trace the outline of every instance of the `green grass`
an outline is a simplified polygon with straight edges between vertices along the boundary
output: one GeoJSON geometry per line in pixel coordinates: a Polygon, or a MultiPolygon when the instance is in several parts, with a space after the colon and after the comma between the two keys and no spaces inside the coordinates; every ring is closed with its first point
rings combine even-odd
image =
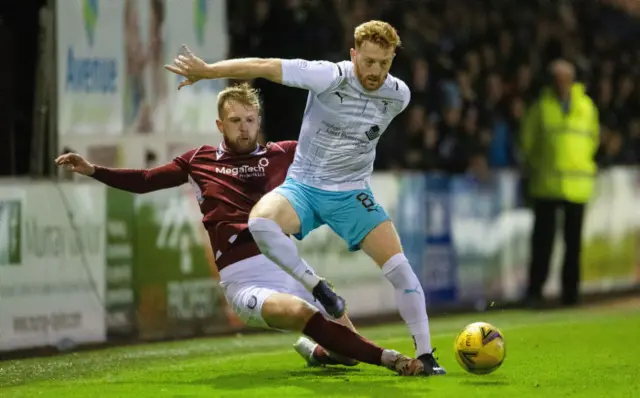
{"type": "MultiPolygon", "coordinates": [[[[450,372],[445,377],[411,378],[396,376],[385,369],[364,365],[353,368],[307,368],[290,347],[296,336],[276,334],[162,343],[0,363],[0,397],[137,397],[253,397],[311,397],[317,395],[325,397],[506,397],[522,398],[531,397],[640,397],[640,314],[637,309],[590,309],[537,313],[497,312],[433,319],[432,324],[433,341],[441,362],[450,372]],[[499,327],[505,335],[508,355],[505,363],[497,372],[484,376],[469,375],[459,368],[452,354],[453,340],[460,327],[477,320],[489,321],[499,327]]],[[[412,354],[412,344],[402,324],[362,329],[364,334],[384,346],[412,354]]]]}

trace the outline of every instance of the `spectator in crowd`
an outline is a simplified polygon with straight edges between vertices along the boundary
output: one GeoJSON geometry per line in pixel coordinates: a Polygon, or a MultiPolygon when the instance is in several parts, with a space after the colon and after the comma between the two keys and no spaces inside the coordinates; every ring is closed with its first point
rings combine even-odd
{"type": "MultiPolygon", "coordinates": [[[[405,81],[412,89],[412,106],[422,107],[411,116],[411,109],[393,123],[381,139],[375,166],[379,169],[404,168],[462,173],[472,171],[475,165],[484,163],[493,168],[515,168],[520,164],[517,142],[524,108],[535,100],[544,82],[545,72],[551,59],[564,58],[577,65],[577,77],[596,101],[604,125],[605,120],[613,133],[602,135],[602,149],[598,157],[603,166],[637,163],[640,159],[633,118],[640,110],[640,85],[636,84],[640,68],[640,26],[635,18],[640,18],[640,3],[634,0],[604,0],[600,2],[533,2],[458,0],[439,1],[347,0],[248,0],[229,1],[232,56],[272,56],[336,61],[345,59],[352,44],[351,27],[370,19],[381,19],[392,23],[400,32],[404,45],[395,58],[392,73],[405,81]]],[[[263,125],[268,140],[292,139],[297,135],[305,99],[305,92],[263,82],[256,82],[271,108],[266,108],[263,125]]]]}
{"type": "Polygon", "coordinates": [[[543,286],[547,280],[556,228],[557,210],[562,210],[564,214],[564,225],[563,229],[565,246],[564,263],[562,273],[562,302],[567,305],[577,304],[579,289],[581,237],[585,206],[593,192],[596,169],[594,158],[599,144],[600,129],[597,109],[586,93],[583,85],[574,82],[575,69],[568,61],[559,60],[550,64],[554,84],[544,88],[538,100],[533,102],[526,115],[521,132],[522,150],[529,179],[529,193],[534,201],[534,225],[531,243],[531,257],[527,300],[534,305],[541,301],[543,286]]]}

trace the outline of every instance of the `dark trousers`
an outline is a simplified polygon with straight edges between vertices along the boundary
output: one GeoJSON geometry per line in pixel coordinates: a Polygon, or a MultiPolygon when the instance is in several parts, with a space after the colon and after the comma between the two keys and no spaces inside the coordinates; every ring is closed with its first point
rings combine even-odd
{"type": "Polygon", "coordinates": [[[542,289],[548,277],[555,233],[558,210],[563,210],[564,214],[563,232],[565,247],[564,259],[562,271],[562,301],[566,304],[572,304],[577,302],[579,293],[581,245],[581,235],[583,223],[585,205],[562,200],[534,199],[534,215],[535,219],[531,242],[531,260],[529,274],[528,298],[535,300],[542,298],[542,289]]]}

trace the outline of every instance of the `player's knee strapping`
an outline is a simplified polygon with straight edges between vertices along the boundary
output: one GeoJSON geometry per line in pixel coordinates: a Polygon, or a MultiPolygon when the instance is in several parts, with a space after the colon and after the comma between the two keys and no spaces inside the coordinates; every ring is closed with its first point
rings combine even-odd
{"type": "Polygon", "coordinates": [[[403,253],[399,253],[390,258],[383,266],[382,270],[386,278],[390,281],[394,288],[398,309],[401,316],[410,329],[416,344],[417,355],[431,352],[430,335],[426,305],[425,296],[419,280],[410,265],[407,258],[403,253]]]}
{"type": "Polygon", "coordinates": [[[285,271],[301,282],[307,289],[311,290],[318,284],[320,280],[315,274],[299,256],[297,247],[291,239],[285,235],[280,226],[275,222],[269,219],[263,218],[251,218],[248,223],[249,229],[253,237],[261,251],[265,256],[278,265],[285,271]]]}

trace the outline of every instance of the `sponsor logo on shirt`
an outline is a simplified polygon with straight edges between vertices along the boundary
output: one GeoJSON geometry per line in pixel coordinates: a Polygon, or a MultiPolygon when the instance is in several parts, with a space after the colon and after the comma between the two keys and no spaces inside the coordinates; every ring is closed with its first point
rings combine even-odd
{"type": "Polygon", "coordinates": [[[381,135],[380,131],[381,131],[380,127],[376,125],[374,125],[365,133],[367,137],[369,140],[373,140],[377,138],[381,135]]]}
{"type": "Polygon", "coordinates": [[[215,172],[217,173],[234,176],[237,176],[241,178],[247,178],[264,177],[266,172],[266,168],[269,164],[269,160],[263,157],[259,159],[257,165],[244,165],[233,167],[226,167],[224,166],[215,168],[215,172]]]}

